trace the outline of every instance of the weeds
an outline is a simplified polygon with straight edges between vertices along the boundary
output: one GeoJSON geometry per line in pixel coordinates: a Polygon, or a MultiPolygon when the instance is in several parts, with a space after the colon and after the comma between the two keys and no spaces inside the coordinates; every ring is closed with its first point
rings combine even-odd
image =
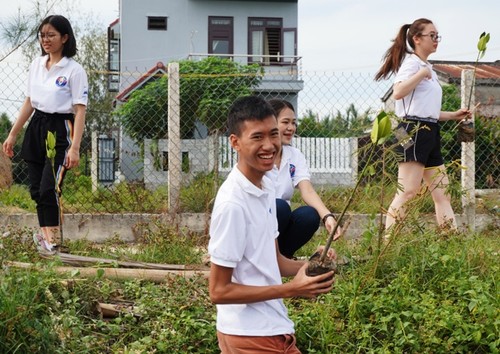
{"type": "MultiPolygon", "coordinates": [[[[456,235],[446,238],[437,235],[432,228],[424,228],[416,233],[410,223],[406,231],[402,231],[376,264],[374,258],[340,267],[334,291],[315,300],[299,299],[286,300],[290,316],[295,321],[299,347],[303,353],[418,352],[447,353],[497,353],[500,347],[499,284],[500,267],[497,260],[500,247],[497,230],[493,229],[480,235],[456,235]]],[[[30,229],[0,227],[0,232],[9,234],[0,239],[3,269],[0,274],[0,352],[79,353],[218,353],[215,326],[215,307],[209,301],[207,280],[203,278],[170,279],[161,285],[139,280],[115,281],[98,277],[72,281],[72,275],[61,276],[50,270],[56,263],[40,259],[29,238],[30,229]],[[123,314],[115,319],[103,320],[95,310],[96,302],[112,303],[125,300],[132,303],[140,315],[123,314]],[[45,267],[43,271],[19,270],[4,265],[7,260],[31,261],[45,267]]],[[[96,256],[146,260],[161,263],[200,263],[199,250],[207,242],[158,220],[145,232],[145,236],[135,248],[115,239],[99,246],[86,241],[67,242],[72,253],[87,251],[96,256]]],[[[376,249],[377,220],[374,216],[372,227],[366,230],[363,238],[354,241],[340,240],[335,245],[338,253],[349,257],[369,254],[371,249],[376,249]]],[[[326,237],[325,233],[317,235],[300,253],[310,254],[318,241],[326,237]]]]}
{"type": "Polygon", "coordinates": [[[403,352],[464,353],[496,353],[500,348],[499,331],[500,326],[498,276],[500,270],[495,252],[499,245],[495,234],[467,237],[461,234],[448,240],[439,239],[429,232],[416,237],[410,233],[402,235],[394,245],[394,250],[377,265],[378,272],[372,276],[373,261],[343,271],[339,276],[334,291],[314,302],[305,302],[301,300],[290,300],[292,318],[296,321],[298,342],[304,352],[313,353],[403,352]]]}

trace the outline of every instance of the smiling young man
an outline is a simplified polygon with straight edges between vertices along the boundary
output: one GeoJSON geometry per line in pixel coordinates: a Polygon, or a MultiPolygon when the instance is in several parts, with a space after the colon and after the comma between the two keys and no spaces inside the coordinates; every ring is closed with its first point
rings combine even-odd
{"type": "Polygon", "coordinates": [[[332,272],[309,278],[305,273],[307,266],[306,262],[292,260],[280,255],[276,241],[278,234],[274,183],[264,175],[270,170],[281,147],[280,133],[272,107],[263,99],[256,96],[248,96],[236,100],[230,109],[227,123],[231,145],[238,153],[238,162],[218,191],[211,217],[209,249],[211,260],[209,287],[210,298],[217,306],[217,334],[221,353],[301,353],[296,346],[293,323],[289,318],[282,299],[289,297],[313,297],[330,291],[333,283],[332,272]],[[289,282],[282,284],[281,276],[296,276],[289,282]]]}

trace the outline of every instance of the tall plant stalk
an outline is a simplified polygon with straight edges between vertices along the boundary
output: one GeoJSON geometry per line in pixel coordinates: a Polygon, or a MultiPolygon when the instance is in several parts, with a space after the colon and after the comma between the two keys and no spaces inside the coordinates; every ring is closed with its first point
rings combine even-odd
{"type": "Polygon", "coordinates": [[[56,142],[56,134],[48,130],[46,141],[46,155],[50,162],[54,180],[54,185],[56,192],[56,196],[58,199],[59,223],[60,242],[61,242],[59,246],[62,246],[63,240],[62,215],[62,207],[60,198],[61,194],[61,190],[59,185],[57,181],[55,170],[55,160],[56,152],[55,148],[56,142]]]}
{"type": "Polygon", "coordinates": [[[483,32],[480,36],[477,44],[478,52],[476,60],[474,64],[473,77],[473,81],[471,85],[468,102],[467,107],[467,109],[471,109],[470,108],[472,97],[472,92],[475,85],[476,70],[477,70],[478,61],[485,55],[487,47],[486,46],[489,41],[490,37],[490,33],[483,32]]]}
{"type": "Polygon", "coordinates": [[[329,235],[322,253],[320,257],[320,262],[324,262],[327,256],[330,247],[336,233],[341,224],[348,209],[352,203],[356,192],[362,180],[368,171],[372,171],[373,169],[371,162],[377,146],[384,144],[389,137],[392,129],[390,119],[388,115],[385,111],[381,111],[374,121],[371,134],[371,145],[366,163],[358,177],[355,185],[349,197],[349,198],[337,220],[336,224],[332,231],[329,235]]]}

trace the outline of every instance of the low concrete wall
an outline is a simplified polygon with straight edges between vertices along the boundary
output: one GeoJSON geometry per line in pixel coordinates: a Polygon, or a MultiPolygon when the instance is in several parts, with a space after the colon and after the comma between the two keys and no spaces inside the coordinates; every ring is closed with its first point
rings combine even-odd
{"type": "MultiPolygon", "coordinates": [[[[112,237],[118,237],[125,242],[133,242],[141,236],[144,229],[156,220],[169,223],[174,227],[185,228],[193,232],[208,234],[210,214],[188,213],[173,216],[165,214],[126,214],[122,215],[114,214],[70,214],[64,216],[64,237],[69,240],[86,239],[95,242],[103,242],[112,237]]],[[[21,214],[0,214],[0,224],[5,225],[10,224],[19,225],[23,227],[38,228],[38,221],[36,215],[25,213],[21,214]]],[[[350,225],[345,236],[348,239],[358,238],[370,223],[370,217],[362,214],[352,215],[350,225]]],[[[491,225],[500,228],[500,219],[491,215],[479,214],[476,217],[476,229],[481,230],[491,225]]],[[[433,215],[424,215],[424,219],[431,223],[435,223],[433,215]]],[[[457,222],[464,227],[462,222],[466,220],[462,215],[457,215],[457,222]]],[[[378,224],[378,218],[371,222],[378,224]]]]}

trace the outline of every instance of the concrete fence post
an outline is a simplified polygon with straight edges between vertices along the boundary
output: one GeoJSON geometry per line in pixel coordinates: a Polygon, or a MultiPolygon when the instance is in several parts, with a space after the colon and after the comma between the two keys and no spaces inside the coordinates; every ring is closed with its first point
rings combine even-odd
{"type": "Polygon", "coordinates": [[[90,165],[91,169],[91,176],[92,192],[96,192],[98,188],[98,158],[99,154],[98,147],[98,136],[96,131],[92,131],[91,134],[91,161],[90,165]]]}
{"type": "MultiPolygon", "coordinates": [[[[463,211],[465,218],[465,222],[471,231],[475,231],[475,206],[475,141],[471,142],[461,142],[461,163],[464,168],[461,171],[461,183],[463,191],[462,202],[463,211]]],[[[475,106],[474,70],[470,69],[462,70],[461,77],[461,108],[470,108],[475,106]],[[470,107],[467,106],[470,98],[470,107]],[[470,94],[473,97],[469,98],[470,94]]]]}
{"type": "Polygon", "coordinates": [[[180,88],[179,67],[179,63],[169,63],[168,66],[168,173],[168,209],[170,213],[175,213],[178,209],[182,176],[182,161],[181,150],[180,127],[180,88]]]}

